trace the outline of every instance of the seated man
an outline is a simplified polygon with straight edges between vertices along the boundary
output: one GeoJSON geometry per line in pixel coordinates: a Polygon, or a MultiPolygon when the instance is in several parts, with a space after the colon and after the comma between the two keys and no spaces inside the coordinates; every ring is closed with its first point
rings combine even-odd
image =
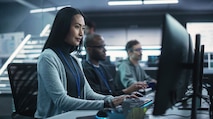
{"type": "Polygon", "coordinates": [[[114,79],[110,72],[113,69],[108,69],[110,68],[106,65],[100,63],[100,61],[102,61],[106,59],[106,54],[105,43],[102,36],[101,36],[97,34],[90,34],[85,38],[84,43],[85,49],[87,54],[86,55],[86,60],[82,62],[84,72],[87,79],[90,85],[93,89],[95,92],[100,93],[105,95],[109,95],[110,94],[114,96],[125,94],[131,94],[131,93],[140,89],[145,88],[143,82],[139,82],[132,85],[130,85],[124,89],[120,90],[117,90],[116,87],[114,79]]]}
{"type": "Polygon", "coordinates": [[[142,56],[142,51],[141,44],[136,40],[132,40],[126,43],[125,49],[128,55],[128,58],[126,60],[122,61],[118,68],[118,82],[117,82],[121,88],[124,88],[129,87],[129,86],[138,82],[143,82],[147,84],[156,83],[156,80],[151,78],[151,77],[147,75],[143,68],[140,66],[139,61],[141,60],[142,56]]]}

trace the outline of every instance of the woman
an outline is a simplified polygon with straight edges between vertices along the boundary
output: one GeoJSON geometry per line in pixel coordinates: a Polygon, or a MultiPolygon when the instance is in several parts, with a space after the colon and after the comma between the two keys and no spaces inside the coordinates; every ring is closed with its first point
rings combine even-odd
{"type": "Polygon", "coordinates": [[[122,103],[123,99],[128,96],[121,96],[117,97],[107,96],[101,95],[96,93],[92,90],[84,76],[80,62],[72,53],[79,50],[82,44],[82,39],[84,34],[85,24],[84,18],[82,12],[76,9],[69,7],[65,7],[58,12],[53,23],[52,29],[48,38],[45,44],[41,54],[38,60],[37,68],[38,74],[38,89],[37,106],[37,110],[35,114],[35,118],[45,118],[49,117],[69,111],[74,110],[87,109],[95,109],[99,110],[105,107],[111,107],[116,106],[122,103]]]}

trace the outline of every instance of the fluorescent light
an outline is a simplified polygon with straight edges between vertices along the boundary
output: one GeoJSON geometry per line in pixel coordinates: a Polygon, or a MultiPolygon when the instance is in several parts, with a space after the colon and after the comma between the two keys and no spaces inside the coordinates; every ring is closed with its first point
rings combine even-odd
{"type": "Polygon", "coordinates": [[[66,6],[61,6],[55,8],[58,10],[59,10],[65,7],[71,7],[71,5],[64,5],[66,6]]]}
{"type": "Polygon", "coordinates": [[[61,9],[65,7],[70,7],[70,5],[66,5],[64,6],[53,7],[47,8],[43,8],[30,10],[30,13],[36,13],[47,12],[56,11],[61,9]]]}
{"type": "Polygon", "coordinates": [[[49,24],[47,24],[40,34],[40,37],[46,36],[50,35],[46,33],[50,30],[51,25],[49,24]]]}
{"type": "Polygon", "coordinates": [[[180,1],[176,0],[109,0],[108,5],[112,6],[115,5],[135,5],[150,4],[176,4],[180,1]]]}
{"type": "Polygon", "coordinates": [[[140,0],[137,0],[133,1],[110,1],[109,0],[108,5],[112,6],[115,5],[141,5],[142,3],[142,1],[140,0]]]}
{"type": "Polygon", "coordinates": [[[144,0],[143,3],[146,4],[177,4],[178,2],[178,0],[144,0]]]}
{"type": "Polygon", "coordinates": [[[56,8],[54,7],[50,7],[52,8],[48,8],[38,9],[30,10],[30,13],[36,13],[45,12],[56,11],[56,8]]]}
{"type": "Polygon", "coordinates": [[[7,85],[5,84],[0,84],[0,87],[7,87],[7,85]]]}

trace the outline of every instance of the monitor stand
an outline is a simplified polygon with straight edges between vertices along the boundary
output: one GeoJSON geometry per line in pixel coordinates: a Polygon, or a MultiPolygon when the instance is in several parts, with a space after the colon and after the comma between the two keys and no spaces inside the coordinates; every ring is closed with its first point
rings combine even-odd
{"type": "Polygon", "coordinates": [[[197,115],[197,110],[207,110],[210,108],[202,108],[201,105],[201,99],[205,99],[203,98],[202,97],[202,87],[203,71],[203,65],[204,49],[204,45],[200,45],[200,36],[198,33],[196,36],[195,49],[194,60],[192,68],[193,70],[192,84],[193,89],[193,93],[181,101],[183,105],[183,107],[178,109],[192,110],[191,111],[191,119],[197,119],[196,113],[197,115]],[[191,107],[184,107],[186,104],[188,99],[190,99],[191,97],[192,101],[191,107]]]}

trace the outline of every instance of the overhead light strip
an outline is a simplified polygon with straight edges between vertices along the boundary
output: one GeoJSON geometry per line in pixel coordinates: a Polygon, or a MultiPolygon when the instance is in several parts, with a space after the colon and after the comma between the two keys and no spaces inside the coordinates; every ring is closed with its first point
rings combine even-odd
{"type": "Polygon", "coordinates": [[[176,0],[134,0],[136,1],[128,0],[130,1],[125,0],[121,1],[123,0],[116,0],[118,1],[113,0],[111,1],[110,2],[109,0],[108,5],[112,6],[119,5],[135,5],[150,4],[176,4],[180,1],[176,0]]]}
{"type": "Polygon", "coordinates": [[[143,3],[144,4],[177,4],[178,2],[178,0],[144,0],[143,3]]]}
{"type": "Polygon", "coordinates": [[[55,7],[51,7],[51,8],[37,9],[31,10],[30,13],[38,13],[45,12],[56,11],[56,8],[55,7]]]}
{"type": "Polygon", "coordinates": [[[141,5],[142,3],[142,1],[109,1],[108,4],[109,5],[111,6],[116,5],[141,5]]]}
{"type": "Polygon", "coordinates": [[[70,5],[66,5],[66,6],[53,7],[47,8],[43,8],[30,10],[30,13],[38,13],[47,12],[56,11],[61,9],[65,7],[70,7],[70,5]]]}

